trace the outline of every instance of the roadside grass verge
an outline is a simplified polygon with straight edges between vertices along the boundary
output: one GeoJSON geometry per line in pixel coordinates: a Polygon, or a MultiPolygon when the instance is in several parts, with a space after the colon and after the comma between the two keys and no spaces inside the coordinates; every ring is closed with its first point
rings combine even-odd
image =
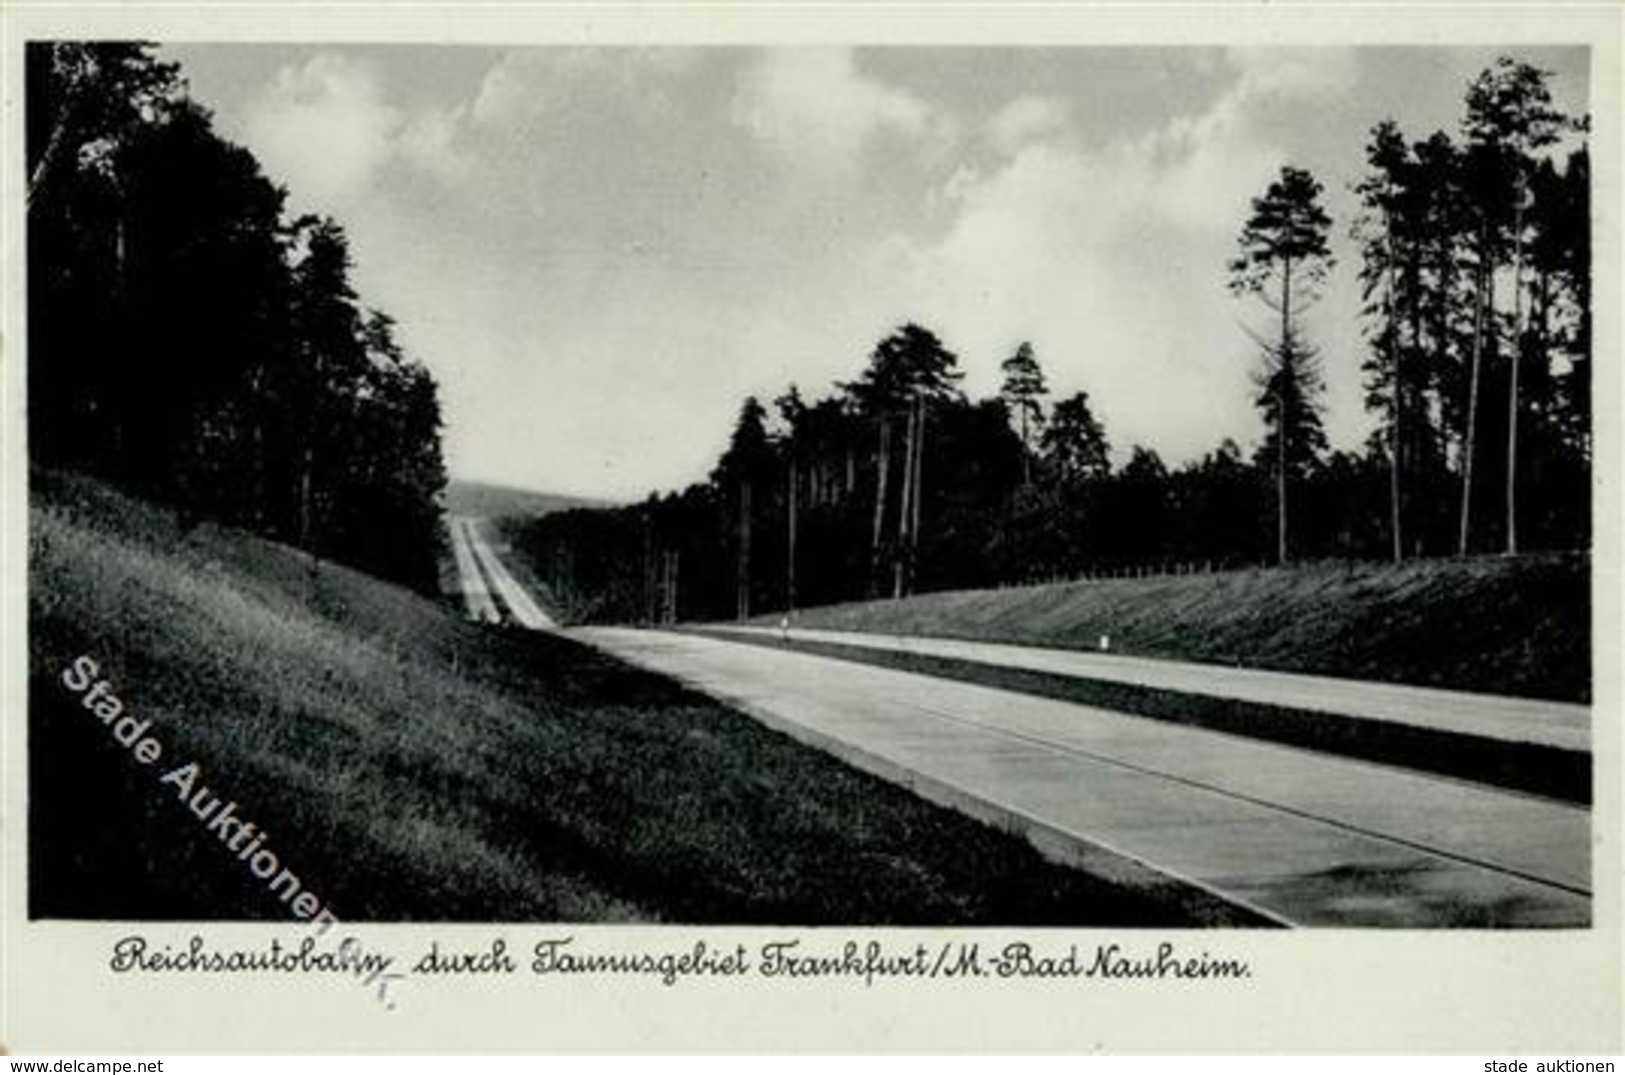
{"type": "MultiPolygon", "coordinates": [[[[1085,581],[995,590],[962,591],[798,610],[797,627],[933,636],[1072,649],[1094,649],[1106,634],[1114,652],[1577,702],[1591,701],[1590,561],[1583,554],[1539,554],[1386,564],[1330,562],[1199,575],[1085,581]]],[[[756,622],[776,624],[777,613],[756,622]]]]}
{"type": "Polygon", "coordinates": [[[1591,753],[1534,744],[1511,743],[1490,738],[1363,718],[1334,717],[1314,711],[1001,666],[960,659],[819,641],[697,629],[693,632],[724,641],[798,651],[1083,704],[1119,712],[1469,780],[1587,806],[1592,801],[1591,753]]]}
{"type": "Polygon", "coordinates": [[[562,638],[469,625],[431,600],[250,535],[205,525],[187,530],[173,514],[73,475],[34,472],[30,516],[29,912],[32,917],[283,920],[288,913],[157,779],[166,768],[197,760],[206,783],[262,828],[282,861],[343,918],[358,921],[621,921],[828,924],[1190,925],[1234,922],[1226,911],[1183,891],[1133,892],[1045,860],[1027,844],[839,763],[697,693],[562,638]],[[79,654],[93,656],[131,713],[151,723],[164,755],[156,766],[140,767],[58,681],[79,654]]]}

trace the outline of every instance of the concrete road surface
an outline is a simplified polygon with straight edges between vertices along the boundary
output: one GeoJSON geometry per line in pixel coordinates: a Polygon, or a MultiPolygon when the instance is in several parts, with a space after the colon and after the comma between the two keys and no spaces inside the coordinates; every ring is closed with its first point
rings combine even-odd
{"type": "MultiPolygon", "coordinates": [[[[1029,670],[1382,721],[1579,751],[1590,749],[1590,708],[1584,705],[1357,680],[1129,656],[939,638],[791,628],[791,639],[935,656],[1029,670]]],[[[780,636],[778,629],[732,625],[707,625],[707,629],[780,636]]]]}
{"type": "Polygon", "coordinates": [[[678,633],[594,627],[571,635],[701,689],[797,737],[936,799],[1023,832],[1049,852],[1130,883],[1157,873],[1185,881],[1284,923],[1317,926],[1585,926],[1590,920],[1590,813],[1582,808],[1439,777],[928,676],[678,633]]]}
{"type": "MultiPolygon", "coordinates": [[[[476,561],[512,618],[522,626],[534,630],[553,631],[559,628],[553,619],[518,582],[490,546],[482,520],[463,518],[456,521],[461,523],[474,561],[476,561]]],[[[460,558],[458,564],[459,571],[463,572],[463,564],[460,558]]]]}
{"type": "MultiPolygon", "coordinates": [[[[571,635],[720,698],[784,732],[959,810],[1022,833],[1048,854],[1132,885],[1154,885],[1172,877],[1281,923],[1316,926],[1585,926],[1591,919],[1591,818],[1584,808],[1446,778],[951,680],[687,634],[592,627],[571,635]]],[[[506,568],[476,525],[465,525],[468,550],[517,621],[541,630],[554,624],[506,568]]],[[[1184,690],[1214,694],[1197,674],[1235,671],[1185,665],[1172,670],[1184,690]]],[[[1371,684],[1350,684],[1355,700],[1390,695],[1371,684]]],[[[1432,711],[1414,701],[1442,691],[1411,696],[1410,720],[1427,721],[1432,711]]],[[[1124,670],[1123,658],[1094,658],[1087,674],[1102,679],[1096,661],[1124,670]]],[[[1036,651],[1085,660],[1093,655],[1036,651]]]]}
{"type": "Polygon", "coordinates": [[[477,622],[498,623],[501,617],[489,591],[486,581],[477,567],[467,534],[468,519],[453,517],[448,521],[455,564],[459,578],[459,587],[463,597],[468,618],[477,622]]]}

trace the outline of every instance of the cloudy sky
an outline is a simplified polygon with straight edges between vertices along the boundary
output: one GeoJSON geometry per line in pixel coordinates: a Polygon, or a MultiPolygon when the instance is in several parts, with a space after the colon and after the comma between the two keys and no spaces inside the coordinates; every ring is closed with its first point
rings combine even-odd
{"type": "MultiPolygon", "coordinates": [[[[453,474],[551,491],[630,498],[704,477],[746,393],[771,398],[793,381],[809,396],[855,374],[878,338],[907,319],[932,327],[959,356],[972,396],[996,391],[999,361],[1030,340],[1057,395],[1086,389],[1120,458],[1137,442],[1181,463],[1230,436],[1249,447],[1260,433],[1247,376],[1257,357],[1243,326],[1267,324],[1266,312],[1226,293],[1224,267],[1250,202],[1286,162],[1311,169],[1325,185],[1341,263],[1305,324],[1327,367],[1328,431],[1335,446],[1363,441],[1353,255],[1347,239],[1367,131],[1390,115],[1413,137],[1457,127],[1465,84],[1495,58],[1496,49],[920,48],[638,49],[192,45],[168,48],[225,135],[249,147],[290,194],[290,209],[333,214],[350,233],[362,297],[397,317],[402,343],[440,379],[453,474]]],[[[1559,106],[1586,111],[1586,51],[1519,48],[1515,54],[1552,71],[1559,106]]]]}

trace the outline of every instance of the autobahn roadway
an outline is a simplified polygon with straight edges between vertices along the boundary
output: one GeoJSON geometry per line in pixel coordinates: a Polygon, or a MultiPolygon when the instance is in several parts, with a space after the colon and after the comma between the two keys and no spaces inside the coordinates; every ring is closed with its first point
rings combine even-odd
{"type": "MultiPolygon", "coordinates": [[[[470,552],[470,560],[478,564],[478,568],[513,619],[520,625],[532,630],[555,631],[559,626],[536,600],[513,576],[505,564],[495,553],[485,532],[483,521],[464,517],[453,520],[454,531],[460,526],[470,552]]],[[[464,569],[460,559],[458,565],[460,573],[464,569]]]]}
{"type": "MultiPolygon", "coordinates": [[[[568,635],[704,691],[784,732],[958,810],[1022,833],[1049,855],[1130,885],[1188,884],[1277,923],[1305,926],[1586,926],[1591,920],[1591,813],[1585,807],[1442,776],[952,680],[684,632],[576,627],[568,635]]],[[[471,546],[504,603],[530,599],[475,529],[471,546]]]]}
{"type": "Polygon", "coordinates": [[[1163,659],[945,638],[809,629],[717,624],[705,627],[708,632],[807,641],[965,661],[1307,711],[1586,752],[1590,744],[1590,708],[1582,704],[1439,689],[1419,686],[1163,659]]]}
{"type": "Polygon", "coordinates": [[[491,594],[485,577],[478,567],[468,535],[470,520],[458,517],[452,519],[448,527],[460,589],[468,618],[477,622],[500,623],[501,616],[491,594]]]}

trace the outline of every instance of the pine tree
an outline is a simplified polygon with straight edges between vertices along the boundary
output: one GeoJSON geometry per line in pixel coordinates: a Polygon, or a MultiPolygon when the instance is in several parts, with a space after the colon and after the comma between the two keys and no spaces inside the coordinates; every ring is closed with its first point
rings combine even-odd
{"type": "Polygon", "coordinates": [[[774,401],[784,426],[783,441],[786,475],[786,571],[785,608],[788,614],[797,606],[797,581],[796,577],[801,468],[808,409],[797,388],[793,383],[785,394],[774,401]]]}
{"type": "MultiPolygon", "coordinates": [[[[1535,153],[1555,143],[1570,122],[1552,107],[1546,72],[1504,56],[1469,85],[1463,128],[1470,146],[1480,151],[1474,159],[1485,162],[1491,173],[1480,190],[1486,192],[1485,226],[1506,229],[1512,267],[1512,345],[1509,352],[1504,545],[1506,553],[1517,552],[1517,505],[1518,437],[1521,411],[1519,397],[1525,330],[1524,266],[1527,238],[1529,190],[1535,153]]],[[[1480,272],[1491,279],[1496,271],[1497,244],[1485,242],[1482,251],[1491,259],[1480,272]]],[[[1493,302],[1487,307],[1493,316],[1493,302]]]]}
{"type": "Polygon", "coordinates": [[[1005,377],[999,394],[1016,419],[1019,435],[1024,448],[1023,461],[1023,485],[1031,484],[1031,458],[1044,425],[1042,400],[1048,391],[1042,370],[1029,343],[1023,341],[1013,355],[1000,365],[1005,377]]]}
{"type": "Polygon", "coordinates": [[[1382,431],[1389,479],[1389,527],[1392,558],[1397,562],[1404,557],[1404,473],[1410,464],[1407,442],[1413,423],[1426,421],[1426,416],[1416,413],[1420,394],[1416,389],[1421,344],[1420,251],[1416,167],[1403,136],[1394,121],[1386,120],[1374,127],[1367,151],[1368,174],[1354,189],[1361,197],[1361,211],[1351,231],[1362,252],[1361,287],[1373,355],[1363,366],[1366,373],[1366,404],[1383,415],[1382,431]]]}
{"type": "Polygon", "coordinates": [[[897,420],[904,420],[905,434],[895,547],[891,556],[893,596],[902,596],[910,587],[920,528],[924,449],[931,401],[953,397],[959,374],[956,355],[946,349],[935,334],[915,323],[907,323],[876,344],[862,378],[845,387],[862,410],[873,417],[878,427],[877,475],[871,546],[872,586],[878,587],[884,556],[884,522],[887,515],[892,433],[897,420]]]}
{"type": "Polygon", "coordinates": [[[1057,477],[1065,484],[1104,479],[1110,474],[1109,445],[1103,428],[1090,410],[1087,392],[1079,391],[1071,396],[1057,401],[1053,408],[1051,418],[1041,436],[1041,445],[1046,463],[1057,477]]]}
{"type": "Polygon", "coordinates": [[[1319,380],[1314,351],[1302,341],[1296,321],[1299,311],[1317,298],[1317,288],[1334,263],[1326,241],[1331,221],[1318,201],[1323,187],[1308,171],[1286,165],[1261,197],[1252,200],[1252,213],[1238,237],[1239,255],[1229,263],[1229,286],[1234,293],[1256,295],[1279,314],[1279,331],[1273,343],[1261,343],[1264,361],[1256,380],[1265,391],[1258,401],[1264,414],[1276,477],[1278,563],[1286,563],[1289,554],[1288,507],[1289,473],[1301,476],[1305,461],[1311,461],[1323,436],[1319,434],[1319,380]]]}
{"type": "Polygon", "coordinates": [[[715,486],[733,489],[735,496],[735,615],[741,621],[750,618],[753,577],[751,566],[755,494],[772,464],[772,449],[765,425],[766,411],[755,396],[748,396],[741,405],[729,446],[712,475],[715,486]]]}

